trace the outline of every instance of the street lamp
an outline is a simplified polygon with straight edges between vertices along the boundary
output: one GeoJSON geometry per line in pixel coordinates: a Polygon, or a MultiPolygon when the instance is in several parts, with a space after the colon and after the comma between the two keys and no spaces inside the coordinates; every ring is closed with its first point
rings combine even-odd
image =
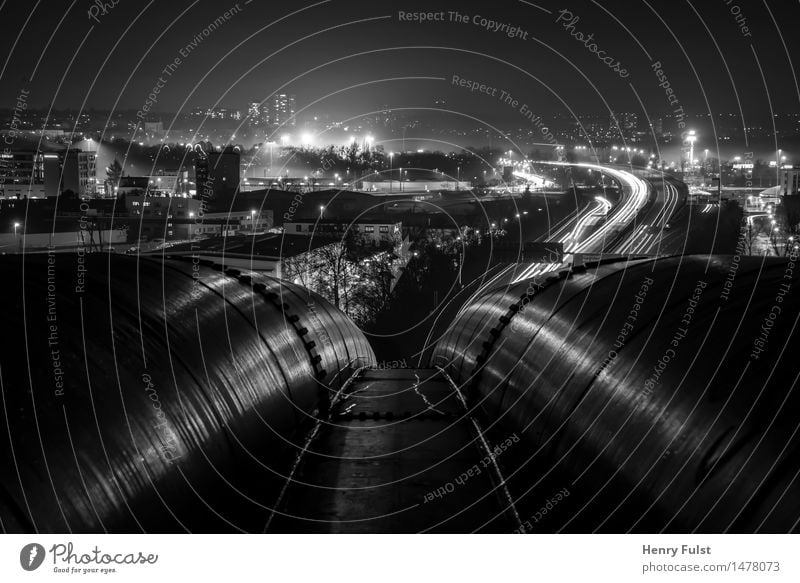
{"type": "Polygon", "coordinates": [[[687,139],[690,145],[689,161],[690,165],[690,170],[694,164],[694,143],[696,142],[697,138],[696,134],[694,130],[690,130],[687,139]]]}
{"type": "Polygon", "coordinates": [[[16,239],[17,233],[17,229],[21,226],[19,222],[16,222],[13,224],[14,228],[14,235],[16,239]]]}
{"type": "Polygon", "coordinates": [[[389,189],[390,195],[392,192],[392,180],[393,164],[393,160],[394,152],[390,152],[389,155],[390,166],[389,181],[390,182],[389,189]]]}
{"type": "Polygon", "coordinates": [[[273,148],[276,144],[272,141],[269,141],[265,144],[268,146],[269,150],[270,161],[269,164],[269,170],[270,174],[272,172],[273,160],[273,148]]]}
{"type": "Polygon", "coordinates": [[[256,210],[251,210],[250,215],[251,213],[251,229],[254,234],[255,231],[255,220],[256,210]]]}

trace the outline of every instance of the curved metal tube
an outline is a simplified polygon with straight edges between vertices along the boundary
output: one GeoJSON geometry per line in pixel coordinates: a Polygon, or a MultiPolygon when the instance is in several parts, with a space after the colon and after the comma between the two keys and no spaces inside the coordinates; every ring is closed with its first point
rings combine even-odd
{"type": "Polygon", "coordinates": [[[0,433],[0,513],[5,531],[89,532],[260,530],[302,430],[346,378],[348,368],[374,364],[374,354],[362,333],[346,316],[304,288],[272,278],[223,271],[220,265],[96,255],[53,254],[2,258],[5,347],[0,355],[3,429],[0,433]]]}
{"type": "Polygon", "coordinates": [[[800,433],[797,356],[800,352],[798,265],[793,259],[686,256],[605,264],[561,273],[540,282],[526,281],[488,292],[464,310],[433,352],[431,364],[445,367],[498,435],[516,432],[527,442],[527,452],[506,469],[521,514],[535,516],[555,492],[568,490],[557,511],[541,513],[534,530],[550,531],[797,531],[800,517],[800,433]]]}

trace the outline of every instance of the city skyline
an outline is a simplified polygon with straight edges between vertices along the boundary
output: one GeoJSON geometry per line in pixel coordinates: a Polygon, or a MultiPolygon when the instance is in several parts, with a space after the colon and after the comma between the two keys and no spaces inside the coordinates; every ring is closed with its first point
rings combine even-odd
{"type": "Polygon", "coordinates": [[[33,12],[9,5],[0,28],[10,51],[0,72],[6,81],[0,91],[0,103],[10,105],[22,90],[29,91],[30,106],[81,109],[116,104],[116,109],[140,109],[161,76],[166,82],[152,111],[179,112],[198,107],[241,107],[255,96],[265,99],[276,93],[302,94],[301,109],[317,101],[323,109],[343,116],[357,114],[371,104],[388,104],[393,108],[426,106],[443,97],[455,111],[474,110],[482,116],[509,118],[514,114],[489,94],[473,95],[452,83],[453,63],[459,74],[533,104],[541,114],[602,113],[617,108],[644,114],[682,107],[692,115],[731,110],[745,119],[753,114],[797,112],[798,87],[792,59],[797,41],[785,27],[798,7],[791,5],[750,11],[729,2],[715,8],[699,5],[605,3],[580,2],[569,11],[507,1],[493,4],[491,18],[481,3],[461,3],[457,10],[445,4],[398,3],[382,6],[326,2],[277,8],[256,2],[223,5],[207,2],[192,3],[192,10],[178,3],[149,12],[121,3],[92,19],[77,6],[63,15],[35,6],[33,12]],[[625,64],[626,77],[605,74],[606,64],[590,54],[592,49],[625,64]],[[422,11],[443,18],[420,22],[399,16],[422,11]],[[47,39],[41,51],[22,51],[33,38],[47,39]],[[54,78],[40,73],[49,66],[64,73],[54,78]],[[370,49],[371,38],[383,39],[380,50],[370,49]],[[508,36],[512,26],[528,34],[508,36]],[[306,34],[293,35],[298,23],[306,34]],[[66,44],[76,50],[57,51],[66,44]],[[674,91],[668,96],[664,82],[674,91]]]}

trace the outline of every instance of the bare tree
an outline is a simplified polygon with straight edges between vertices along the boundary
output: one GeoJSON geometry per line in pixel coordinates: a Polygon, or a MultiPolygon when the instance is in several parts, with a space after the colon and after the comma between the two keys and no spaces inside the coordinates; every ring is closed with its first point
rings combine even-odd
{"type": "Polygon", "coordinates": [[[745,249],[747,255],[752,255],[754,243],[758,236],[760,230],[754,227],[752,220],[745,219],[747,224],[745,228],[743,233],[744,237],[745,249]]]}

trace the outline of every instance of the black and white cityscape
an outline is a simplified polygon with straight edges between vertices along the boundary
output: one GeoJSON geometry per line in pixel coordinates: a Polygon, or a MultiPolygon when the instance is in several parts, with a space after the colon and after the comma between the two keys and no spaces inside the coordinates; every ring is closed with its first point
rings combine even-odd
{"type": "Polygon", "coordinates": [[[3,533],[797,533],[800,529],[800,209],[800,5],[796,2],[657,0],[342,1],[188,0],[0,1],[0,252],[3,346],[0,355],[0,527],[3,533]]]}

